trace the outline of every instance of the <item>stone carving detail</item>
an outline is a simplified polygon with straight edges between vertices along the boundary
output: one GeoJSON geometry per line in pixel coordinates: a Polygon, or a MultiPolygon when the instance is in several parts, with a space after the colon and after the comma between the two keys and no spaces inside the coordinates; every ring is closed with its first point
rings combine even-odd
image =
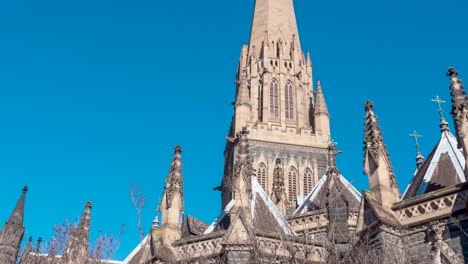
{"type": "Polygon", "coordinates": [[[281,160],[277,158],[273,174],[273,193],[272,197],[274,200],[273,202],[276,204],[280,202],[283,198],[284,199],[287,204],[287,199],[285,199],[284,176],[284,171],[282,167],[281,160]]]}
{"type": "Polygon", "coordinates": [[[448,214],[453,211],[458,210],[465,208],[467,202],[468,190],[463,192],[449,195],[437,198],[417,204],[400,209],[396,213],[400,221],[404,224],[408,224],[412,222],[416,222],[422,218],[426,218],[430,216],[435,217],[441,215],[448,214]]]}
{"type": "MultiPolygon", "coordinates": [[[[250,157],[249,143],[247,138],[248,132],[245,127],[241,132],[239,132],[237,136],[239,141],[238,148],[238,153],[236,162],[234,166],[234,181],[237,183],[240,179],[240,177],[244,177],[245,182],[247,190],[246,190],[248,194],[251,194],[251,179],[253,174],[254,176],[254,171],[251,158],[250,157]]],[[[234,184],[234,189],[237,188],[238,184],[234,184]]]]}
{"type": "Polygon", "coordinates": [[[177,192],[181,192],[181,197],[183,196],[182,191],[183,186],[182,179],[182,160],[181,158],[182,150],[181,146],[177,145],[174,150],[174,155],[169,172],[169,176],[167,177],[165,190],[166,194],[166,204],[167,208],[171,208],[174,195],[177,192]]]}

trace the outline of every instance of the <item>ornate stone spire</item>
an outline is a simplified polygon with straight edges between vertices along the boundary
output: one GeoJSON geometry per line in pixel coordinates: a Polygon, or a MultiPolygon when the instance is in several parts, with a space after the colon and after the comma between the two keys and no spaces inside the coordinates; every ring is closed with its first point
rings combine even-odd
{"type": "Polygon", "coordinates": [[[181,230],[184,208],[183,190],[182,171],[182,157],[181,159],[182,149],[178,144],[174,149],[174,155],[167,178],[162,200],[159,209],[161,212],[162,219],[161,224],[161,236],[163,243],[166,247],[172,248],[172,243],[181,237],[181,230]]]}
{"type": "Polygon", "coordinates": [[[249,93],[247,77],[247,73],[245,69],[241,71],[241,76],[240,81],[238,94],[236,102],[236,106],[246,105],[250,107],[250,97],[249,93]]]}
{"type": "Polygon", "coordinates": [[[325,115],[329,116],[329,114],[325,99],[323,91],[320,80],[320,78],[317,82],[316,94],[315,107],[315,115],[325,115]]]}
{"type": "Polygon", "coordinates": [[[65,263],[75,264],[78,263],[85,263],[89,257],[88,252],[90,232],[92,203],[89,200],[85,205],[84,211],[81,218],[80,222],[77,228],[72,231],[63,256],[65,263]]]}
{"type": "Polygon", "coordinates": [[[418,169],[419,169],[424,162],[424,158],[421,153],[420,150],[419,138],[423,137],[420,135],[415,131],[414,131],[410,134],[408,135],[413,138],[414,138],[415,142],[416,152],[416,165],[418,169]]]}
{"type": "Polygon", "coordinates": [[[273,184],[271,197],[273,202],[284,216],[286,215],[288,205],[288,201],[287,196],[285,190],[284,173],[283,166],[280,159],[276,159],[275,165],[273,173],[273,184]]]}
{"type": "Polygon", "coordinates": [[[319,134],[325,139],[329,139],[330,137],[330,122],[329,124],[330,117],[323,92],[323,91],[320,80],[317,81],[317,86],[315,100],[314,114],[315,122],[315,128],[318,133],[319,134]]]}
{"type": "Polygon", "coordinates": [[[390,160],[377,118],[374,112],[374,106],[372,102],[368,101],[365,104],[366,117],[365,118],[364,151],[365,149],[364,173],[369,176],[369,183],[370,189],[375,195],[377,200],[386,208],[390,208],[392,204],[398,201],[401,196],[390,160]]]}
{"type": "MultiPolygon", "coordinates": [[[[253,51],[253,46],[258,47],[262,47],[262,42],[265,38],[265,32],[267,32],[268,37],[271,41],[275,41],[277,38],[281,37],[289,41],[293,35],[299,40],[299,35],[296,20],[294,8],[292,0],[256,0],[255,5],[253,21],[251,29],[249,56],[253,51]]],[[[300,44],[297,42],[298,49],[300,50],[300,44]]]]}
{"type": "Polygon", "coordinates": [[[181,146],[177,145],[174,149],[174,156],[170,167],[169,174],[166,180],[165,192],[166,202],[166,208],[171,208],[175,193],[180,193],[181,197],[183,196],[183,190],[182,167],[182,160],[181,158],[182,150],[181,146]]]}
{"type": "Polygon", "coordinates": [[[5,264],[16,264],[16,258],[18,254],[21,241],[23,237],[24,232],[23,221],[24,217],[24,213],[25,199],[28,188],[25,186],[15,208],[10,216],[8,220],[4,225],[0,233],[0,263],[5,264]]]}
{"type": "Polygon", "coordinates": [[[462,80],[458,78],[459,74],[454,67],[450,67],[446,75],[450,78],[451,86],[450,84],[451,95],[452,99],[451,100],[453,104],[451,114],[453,118],[458,142],[459,148],[463,148],[466,156],[467,151],[466,150],[467,139],[465,139],[467,120],[468,105],[466,97],[466,92],[462,80]]]}
{"type": "Polygon", "coordinates": [[[248,133],[247,128],[244,127],[241,132],[237,134],[238,145],[237,146],[237,156],[236,161],[234,165],[233,183],[234,201],[235,199],[234,209],[231,214],[235,215],[240,207],[244,209],[244,213],[248,213],[249,204],[252,194],[252,177],[254,173],[253,164],[252,166],[249,150],[248,133]]]}

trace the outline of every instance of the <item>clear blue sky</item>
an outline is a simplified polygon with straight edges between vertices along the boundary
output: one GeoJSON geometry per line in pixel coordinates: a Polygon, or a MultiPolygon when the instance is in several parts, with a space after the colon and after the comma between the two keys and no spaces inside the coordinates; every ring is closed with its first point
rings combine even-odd
{"type": "MultiPolygon", "coordinates": [[[[46,0],[34,1],[0,1],[0,176],[3,184],[0,193],[0,222],[6,221],[25,183],[31,188],[27,198],[25,226],[27,236],[50,238],[53,225],[66,219],[79,217],[87,200],[94,202],[92,227],[93,237],[100,231],[117,233],[123,223],[126,227],[116,259],[123,259],[138,242],[136,215],[129,198],[129,183],[141,186],[144,195],[148,198],[143,217],[145,231],[150,227],[175,145],[183,145],[186,213],[210,222],[220,211],[220,194],[211,190],[220,184],[223,168],[224,138],[228,131],[232,110],[230,103],[234,97],[234,80],[241,44],[248,40],[254,0],[154,1],[93,0],[71,1],[46,0]]],[[[340,169],[360,190],[367,187],[367,179],[362,173],[362,153],[363,104],[366,99],[373,100],[382,125],[386,142],[402,189],[406,187],[415,168],[413,140],[407,136],[414,129],[423,134],[422,149],[426,156],[439,138],[438,117],[435,105],[429,100],[438,94],[449,102],[448,80],[444,75],[448,66],[454,65],[468,79],[468,34],[466,18],[467,1],[413,1],[337,0],[325,1],[296,0],[295,4],[303,49],[311,51],[315,77],[321,79],[332,118],[332,134],[344,153],[338,159],[340,169]]],[[[451,104],[446,104],[447,118],[451,104]]]]}

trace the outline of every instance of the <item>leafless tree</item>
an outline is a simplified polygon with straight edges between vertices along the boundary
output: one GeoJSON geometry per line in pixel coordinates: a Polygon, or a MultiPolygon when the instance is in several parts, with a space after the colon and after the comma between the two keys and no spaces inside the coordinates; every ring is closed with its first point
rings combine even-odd
{"type": "Polygon", "coordinates": [[[135,208],[137,212],[137,216],[138,220],[137,224],[140,240],[141,244],[144,238],[144,232],[142,224],[142,211],[145,205],[146,199],[143,194],[142,194],[140,186],[135,189],[135,187],[132,182],[130,186],[130,194],[133,207],[135,208]]]}

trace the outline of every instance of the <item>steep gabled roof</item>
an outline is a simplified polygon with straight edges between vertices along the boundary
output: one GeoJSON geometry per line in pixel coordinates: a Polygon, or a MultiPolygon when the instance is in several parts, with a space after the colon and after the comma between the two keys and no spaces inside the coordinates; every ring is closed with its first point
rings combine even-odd
{"type": "Polygon", "coordinates": [[[401,200],[403,200],[427,193],[464,182],[465,182],[464,169],[465,159],[462,152],[457,147],[457,140],[448,129],[442,131],[441,138],[421,167],[416,172],[413,179],[407,188],[401,200]]]}
{"type": "MultiPolygon", "coordinates": [[[[275,232],[290,235],[295,235],[293,230],[263,189],[258,182],[255,176],[252,179],[252,197],[250,200],[250,206],[253,223],[255,231],[270,233],[275,232]]],[[[209,234],[216,230],[229,228],[229,224],[225,225],[226,219],[234,206],[234,199],[224,208],[222,212],[205,231],[204,234],[209,234]]]]}
{"type": "Polygon", "coordinates": [[[183,238],[191,236],[194,236],[203,235],[205,230],[208,228],[208,224],[204,223],[204,222],[196,218],[189,215],[188,215],[185,220],[182,228],[183,238]]]}
{"type": "Polygon", "coordinates": [[[380,205],[378,201],[374,199],[374,193],[367,191],[363,191],[361,202],[357,229],[359,232],[368,227],[373,225],[378,222],[389,225],[394,226],[399,226],[400,224],[398,220],[392,212],[385,208],[380,205]]]}
{"type": "MultiPolygon", "coordinates": [[[[312,190],[306,197],[303,204],[296,209],[293,215],[299,215],[311,211],[326,209],[326,205],[327,201],[326,196],[328,187],[328,183],[331,179],[332,175],[325,173],[320,179],[316,185],[312,190]]],[[[337,188],[331,188],[341,190],[341,196],[347,201],[349,208],[358,210],[361,198],[361,194],[357,191],[355,187],[340,174],[339,173],[338,181],[333,182],[335,183],[337,188]]]]}

